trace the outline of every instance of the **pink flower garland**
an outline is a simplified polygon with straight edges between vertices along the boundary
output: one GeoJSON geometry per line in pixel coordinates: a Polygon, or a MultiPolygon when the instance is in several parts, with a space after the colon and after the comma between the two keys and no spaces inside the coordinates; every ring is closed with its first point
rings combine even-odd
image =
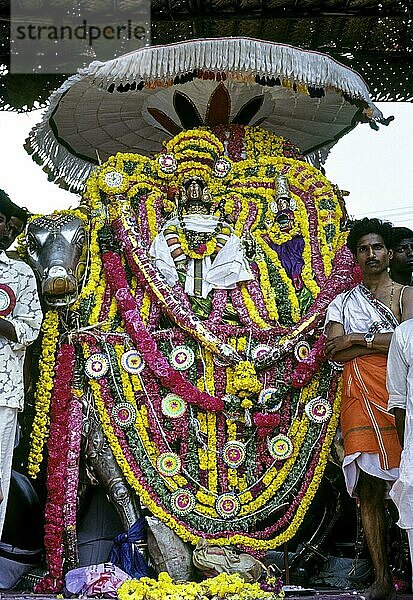
{"type": "Polygon", "coordinates": [[[82,428],[82,407],[81,398],[76,396],[72,391],[70,401],[68,423],[68,442],[67,465],[67,473],[64,503],[64,518],[66,534],[67,551],[68,555],[66,561],[68,569],[77,567],[78,559],[76,526],[77,522],[77,498],[79,478],[79,464],[82,428]]]}
{"type": "Polygon", "coordinates": [[[136,303],[130,292],[123,266],[119,255],[111,251],[103,254],[102,258],[105,270],[105,274],[115,296],[121,313],[125,322],[125,328],[148,367],[161,382],[166,387],[183,398],[189,403],[194,404],[203,409],[215,412],[221,411],[224,406],[223,401],[199,390],[185,379],[183,375],[171,366],[159,350],[155,341],[146,329],[136,308],[136,303]]]}
{"type": "Polygon", "coordinates": [[[310,382],[314,374],[321,366],[325,359],[325,345],[326,337],[322,333],[315,343],[306,359],[301,362],[299,362],[293,374],[291,385],[297,389],[303,387],[310,382]]]}
{"type": "Polygon", "coordinates": [[[257,428],[257,433],[259,438],[265,438],[272,433],[272,432],[279,424],[281,419],[279,414],[275,413],[270,413],[266,414],[258,412],[254,414],[253,419],[254,424],[257,428]]]}
{"type": "MultiPolygon", "coordinates": [[[[332,272],[328,278],[325,285],[312,306],[300,323],[317,313],[319,314],[316,323],[312,322],[308,327],[303,330],[302,335],[311,329],[314,329],[321,319],[324,319],[327,308],[331,301],[339,294],[349,289],[355,285],[353,274],[354,260],[348,248],[344,245],[337,253],[334,259],[332,272]]],[[[300,388],[307,384],[311,379],[316,370],[319,368],[324,360],[324,343],[325,339],[322,335],[312,349],[308,358],[298,364],[292,378],[292,383],[293,387],[300,388]]]]}

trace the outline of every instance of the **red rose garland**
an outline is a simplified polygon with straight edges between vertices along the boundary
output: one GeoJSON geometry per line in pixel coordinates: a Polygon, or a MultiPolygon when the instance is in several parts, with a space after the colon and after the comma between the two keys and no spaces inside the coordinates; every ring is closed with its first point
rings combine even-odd
{"type": "Polygon", "coordinates": [[[48,445],[47,490],[48,494],[45,512],[45,533],[44,540],[48,573],[35,587],[35,593],[56,593],[62,590],[63,584],[63,549],[65,522],[64,508],[66,496],[65,492],[67,484],[67,464],[70,447],[69,438],[69,429],[71,398],[71,384],[74,362],[74,347],[70,344],[65,344],[60,347],[57,359],[53,393],[51,403],[50,420],[51,424],[48,445]]]}

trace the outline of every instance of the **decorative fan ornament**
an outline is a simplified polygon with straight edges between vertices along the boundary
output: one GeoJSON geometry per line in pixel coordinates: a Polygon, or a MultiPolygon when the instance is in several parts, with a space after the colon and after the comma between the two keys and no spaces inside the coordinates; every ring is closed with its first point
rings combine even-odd
{"type": "Polygon", "coordinates": [[[156,463],[158,472],[162,475],[166,477],[171,477],[179,473],[181,469],[181,461],[180,457],[176,454],[172,452],[166,452],[159,456],[156,463]]]}
{"type": "Polygon", "coordinates": [[[223,460],[228,467],[235,469],[244,463],[246,456],[246,451],[245,444],[241,442],[235,441],[228,441],[224,446],[222,452],[222,456],[223,460]]]}
{"type": "Polygon", "coordinates": [[[85,372],[87,376],[91,379],[99,379],[105,376],[109,369],[109,361],[106,355],[99,353],[95,353],[88,358],[85,364],[85,372]]]}
{"type": "Polygon", "coordinates": [[[124,370],[129,373],[134,375],[138,375],[144,368],[145,364],[142,358],[139,353],[135,350],[129,350],[122,355],[121,360],[121,364],[124,370]]]}
{"type": "Polygon", "coordinates": [[[171,351],[170,356],[170,361],[173,367],[177,370],[182,371],[186,370],[191,367],[194,363],[195,358],[192,349],[186,346],[178,346],[171,351]]]}
{"type": "Polygon", "coordinates": [[[172,493],[171,498],[171,506],[174,513],[181,515],[185,515],[191,513],[194,509],[196,504],[196,500],[193,494],[188,490],[182,489],[178,489],[172,493]]]}
{"type": "Polygon", "coordinates": [[[135,422],[136,418],[136,410],[133,405],[127,402],[123,402],[118,404],[113,407],[112,411],[112,415],[117,425],[122,428],[126,428],[130,426],[135,422]]]}
{"type": "Polygon", "coordinates": [[[332,408],[330,403],[326,399],[319,397],[317,397],[308,402],[305,408],[305,412],[310,421],[320,424],[326,422],[331,418],[332,414],[332,408]]]}
{"type": "Polygon", "coordinates": [[[166,416],[172,419],[176,419],[180,417],[185,414],[187,406],[185,401],[179,396],[175,394],[168,394],[162,401],[162,413],[166,416]]]}
{"type": "Polygon", "coordinates": [[[215,506],[216,511],[219,515],[225,519],[229,519],[236,516],[240,510],[240,502],[236,494],[232,493],[226,493],[219,496],[216,501],[215,506]]]}
{"type": "Polygon", "coordinates": [[[285,460],[290,457],[293,453],[294,448],[291,439],[286,435],[281,434],[269,439],[267,443],[269,452],[273,458],[280,460],[285,460]]]}

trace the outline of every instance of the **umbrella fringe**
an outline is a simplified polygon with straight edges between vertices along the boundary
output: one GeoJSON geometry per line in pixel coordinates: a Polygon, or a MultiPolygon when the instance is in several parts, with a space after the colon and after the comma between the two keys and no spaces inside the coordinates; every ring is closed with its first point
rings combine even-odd
{"type": "MultiPolygon", "coordinates": [[[[245,38],[217,38],[187,41],[170,45],[148,47],[106,62],[95,61],[66,80],[61,87],[51,94],[48,106],[40,123],[33,128],[26,141],[25,148],[48,174],[49,179],[71,191],[81,192],[89,175],[97,167],[93,163],[74,155],[56,139],[49,121],[63,96],[73,86],[88,79],[90,84],[106,90],[112,85],[115,93],[116,86],[136,82],[148,88],[162,86],[172,86],[177,77],[191,73],[196,77],[208,79],[257,82],[261,78],[279,79],[281,85],[292,88],[295,83],[298,93],[313,88],[323,91],[334,89],[342,95],[344,100],[358,104],[363,121],[369,121],[373,128],[378,129],[378,123],[387,125],[390,119],[385,119],[380,111],[370,100],[368,89],[360,75],[328,56],[312,51],[303,50],[287,45],[245,38]],[[299,87],[307,86],[306,90],[299,87]]],[[[305,153],[307,161],[318,167],[323,164],[334,142],[327,142],[323,147],[305,153]]]]}
{"type": "Polygon", "coordinates": [[[75,156],[57,141],[49,124],[49,120],[63,95],[74,84],[83,79],[83,75],[79,73],[67,79],[60,88],[52,93],[49,100],[49,105],[44,114],[42,121],[33,128],[25,142],[25,149],[47,174],[49,180],[53,181],[61,187],[75,193],[82,193],[85,183],[91,172],[97,167],[93,164],[75,156]]]}
{"type": "Polygon", "coordinates": [[[147,84],[157,82],[172,85],[175,77],[199,70],[211,71],[217,75],[224,73],[229,80],[248,80],[255,81],[255,76],[286,79],[292,82],[309,86],[335,89],[355,99],[363,100],[372,111],[372,119],[379,121],[384,117],[371,101],[367,85],[359,74],[330,57],[317,52],[299,49],[287,45],[244,38],[216,38],[187,41],[170,45],[143,48],[136,52],[106,62],[94,61],[80,73],[93,77],[93,83],[102,87],[143,81],[147,84]]]}

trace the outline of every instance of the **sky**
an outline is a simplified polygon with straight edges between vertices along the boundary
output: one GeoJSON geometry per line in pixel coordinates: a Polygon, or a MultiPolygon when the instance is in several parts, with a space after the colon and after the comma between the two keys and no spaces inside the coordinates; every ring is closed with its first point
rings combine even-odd
{"type": "MultiPolygon", "coordinates": [[[[326,175],[329,180],[350,193],[346,200],[349,216],[357,218],[365,216],[383,218],[399,226],[403,225],[413,229],[413,103],[376,103],[385,116],[394,115],[395,119],[387,127],[381,126],[378,132],[373,130],[366,124],[360,125],[338,142],[331,152],[325,164],[326,175]]],[[[0,146],[1,178],[0,187],[6,191],[13,201],[35,213],[47,214],[57,209],[76,207],[79,202],[79,196],[66,192],[47,180],[47,176],[23,149],[24,141],[33,125],[40,121],[42,110],[26,114],[19,114],[11,112],[0,112],[0,130],[2,134],[2,142],[0,146]]]]}

